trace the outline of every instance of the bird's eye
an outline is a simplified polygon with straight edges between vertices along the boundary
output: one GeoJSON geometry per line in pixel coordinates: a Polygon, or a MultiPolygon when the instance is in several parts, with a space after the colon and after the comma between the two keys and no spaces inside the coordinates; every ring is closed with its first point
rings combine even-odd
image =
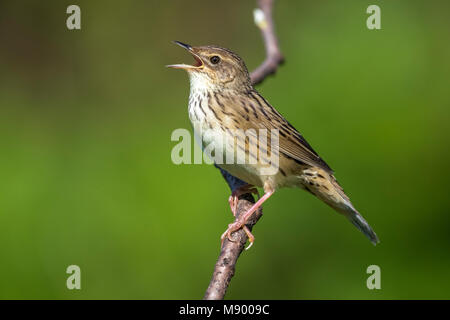
{"type": "Polygon", "coordinates": [[[210,59],[211,63],[214,64],[218,64],[220,61],[220,57],[218,56],[212,56],[210,59]]]}

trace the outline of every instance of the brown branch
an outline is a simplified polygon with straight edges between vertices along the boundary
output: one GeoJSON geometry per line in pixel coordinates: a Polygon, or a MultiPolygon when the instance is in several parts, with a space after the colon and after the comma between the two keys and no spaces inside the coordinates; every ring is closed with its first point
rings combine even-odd
{"type": "MultiPolygon", "coordinates": [[[[268,76],[275,73],[278,67],[284,60],[279,47],[277,38],[275,34],[272,13],[274,0],[257,0],[258,7],[254,13],[256,25],[260,28],[265,46],[266,52],[266,58],[262,64],[251,73],[251,80],[253,85],[259,84],[268,76]]],[[[243,250],[248,239],[244,230],[240,229],[232,234],[234,241],[230,241],[225,239],[209,285],[204,297],[205,300],[219,300],[223,299],[234,274],[236,262],[243,250]]],[[[236,219],[248,210],[255,201],[252,195],[247,193],[239,197],[236,219]]],[[[216,166],[221,172],[224,178],[232,191],[245,184],[245,182],[233,176],[226,171],[216,166]]],[[[260,208],[251,216],[246,225],[251,230],[262,215],[262,209],[260,208]]]]}
{"type": "MultiPolygon", "coordinates": [[[[216,263],[212,278],[204,297],[205,300],[222,300],[224,297],[229,284],[234,274],[237,260],[244,249],[245,246],[248,239],[244,230],[240,229],[232,234],[233,242],[225,239],[217,262],[216,263]]],[[[241,196],[238,203],[237,218],[248,210],[254,202],[253,196],[249,194],[246,194],[241,196]]],[[[250,230],[262,216],[262,210],[260,209],[254,214],[253,214],[246,225],[250,230]]]]}
{"type": "Polygon", "coordinates": [[[280,50],[277,38],[275,33],[272,13],[274,0],[258,0],[258,9],[254,12],[255,18],[255,22],[261,31],[265,46],[266,54],[266,58],[264,62],[251,73],[251,80],[253,85],[259,84],[268,76],[275,73],[279,65],[280,65],[284,62],[284,58],[280,50]]]}

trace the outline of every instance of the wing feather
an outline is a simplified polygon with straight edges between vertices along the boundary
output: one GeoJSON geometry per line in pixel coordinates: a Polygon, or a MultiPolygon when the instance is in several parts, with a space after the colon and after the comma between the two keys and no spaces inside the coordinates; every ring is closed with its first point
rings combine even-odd
{"type": "Polygon", "coordinates": [[[274,108],[256,91],[254,90],[249,92],[245,99],[241,99],[239,104],[235,99],[228,101],[226,105],[232,105],[232,109],[240,114],[245,114],[242,118],[242,129],[253,129],[258,130],[263,126],[268,130],[275,129],[279,129],[279,148],[281,153],[299,163],[321,168],[332,175],[333,171],[328,165],[315,151],[299,132],[274,108]]]}

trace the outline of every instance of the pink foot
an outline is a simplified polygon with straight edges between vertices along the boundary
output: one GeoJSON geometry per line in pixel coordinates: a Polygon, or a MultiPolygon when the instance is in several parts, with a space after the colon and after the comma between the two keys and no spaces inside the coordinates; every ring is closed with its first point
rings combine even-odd
{"type": "MultiPolygon", "coordinates": [[[[238,219],[233,223],[229,225],[227,230],[222,234],[221,239],[222,246],[224,241],[226,237],[230,241],[234,242],[231,236],[232,233],[242,228],[246,233],[249,239],[250,245],[245,249],[248,250],[252,246],[255,238],[254,237],[245,224],[252,214],[275,192],[272,189],[263,195],[251,208],[238,219]]],[[[233,215],[235,212],[232,207],[233,215]]],[[[247,190],[248,193],[251,190],[247,190]]]]}
{"type": "Polygon", "coordinates": [[[237,208],[239,197],[240,196],[247,193],[252,193],[256,195],[258,195],[258,200],[259,198],[259,193],[257,189],[250,185],[245,185],[233,191],[228,200],[230,207],[234,217],[235,216],[236,217],[237,208]]]}

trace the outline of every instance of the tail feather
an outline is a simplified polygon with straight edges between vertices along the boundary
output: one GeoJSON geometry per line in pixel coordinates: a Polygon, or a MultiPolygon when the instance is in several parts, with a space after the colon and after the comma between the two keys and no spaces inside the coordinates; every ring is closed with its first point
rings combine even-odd
{"type": "Polygon", "coordinates": [[[365,219],[362,216],[353,206],[350,200],[342,188],[337,181],[334,176],[331,176],[331,183],[336,191],[341,197],[342,201],[338,207],[337,210],[345,215],[354,226],[359,230],[371,241],[373,245],[379,244],[379,240],[376,234],[365,219]],[[341,208],[343,204],[344,208],[341,208]]]}
{"type": "Polygon", "coordinates": [[[302,179],[303,187],[308,191],[312,193],[337,211],[347,217],[350,221],[355,226],[375,245],[379,243],[379,239],[373,230],[367,222],[353,206],[350,200],[333,175],[328,173],[321,169],[316,167],[312,167],[303,171],[302,179]]]}
{"type": "Polygon", "coordinates": [[[350,222],[357,228],[371,241],[373,245],[375,245],[380,242],[376,234],[364,218],[355,210],[354,211],[346,215],[350,222]]]}

